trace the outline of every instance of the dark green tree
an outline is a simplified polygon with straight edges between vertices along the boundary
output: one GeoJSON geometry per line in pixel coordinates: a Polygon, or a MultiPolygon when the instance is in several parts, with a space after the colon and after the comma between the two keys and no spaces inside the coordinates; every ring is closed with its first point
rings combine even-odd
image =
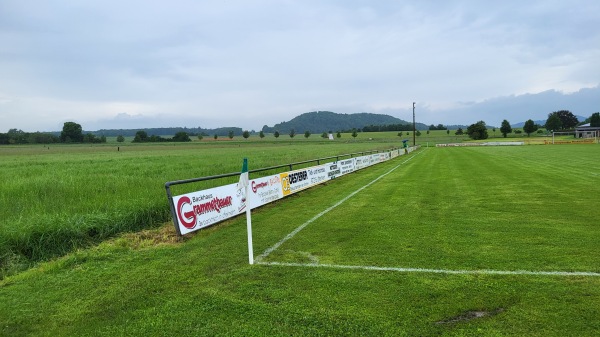
{"type": "Polygon", "coordinates": [[[296,134],[294,129],[291,129],[289,134],[290,138],[294,138],[294,137],[296,134]]]}
{"type": "Polygon", "coordinates": [[[448,128],[446,131],[447,135],[449,135],[450,131],[448,128]]]}
{"type": "Polygon", "coordinates": [[[132,142],[138,143],[139,142],[145,142],[149,141],[149,138],[146,132],[147,131],[139,130],[141,131],[137,131],[132,142]]]}
{"type": "Polygon", "coordinates": [[[309,138],[311,134],[310,131],[306,130],[304,133],[304,137],[308,139],[309,138]]]}
{"type": "Polygon", "coordinates": [[[571,112],[567,110],[561,110],[556,112],[561,121],[563,130],[564,129],[571,129],[578,125],[578,120],[576,116],[571,112]]]}
{"type": "Polygon", "coordinates": [[[260,140],[261,138],[262,140],[265,136],[264,132],[261,130],[259,133],[260,140]]]}
{"type": "Polygon", "coordinates": [[[328,136],[327,132],[323,132],[321,135],[321,138],[326,139],[328,138],[328,136]]]}
{"type": "Polygon", "coordinates": [[[562,122],[560,118],[556,112],[554,112],[549,114],[547,120],[545,124],[545,128],[549,131],[557,131],[562,129],[563,127],[562,122]]]}
{"type": "Polygon", "coordinates": [[[455,135],[463,135],[464,133],[463,129],[459,127],[455,133],[455,135]]]}
{"type": "Polygon", "coordinates": [[[202,134],[198,134],[197,136],[198,140],[202,140],[203,139],[203,135],[202,134]]]}
{"type": "Polygon", "coordinates": [[[507,139],[507,134],[512,133],[512,128],[509,122],[505,119],[504,119],[501,124],[500,131],[505,139],[506,137],[507,139]]]}
{"type": "Polygon", "coordinates": [[[86,143],[99,143],[100,141],[95,135],[91,133],[88,133],[83,136],[83,142],[86,143]]]}
{"type": "Polygon", "coordinates": [[[421,134],[420,130],[418,130],[417,129],[416,134],[417,137],[421,136],[421,134]]]}
{"type": "Polygon", "coordinates": [[[190,142],[191,140],[187,132],[181,131],[182,132],[177,132],[173,138],[173,141],[180,142],[190,142]]]}
{"type": "Polygon", "coordinates": [[[485,122],[484,121],[480,121],[478,122],[470,125],[467,129],[467,133],[470,138],[474,140],[484,139],[488,139],[488,134],[485,122]]]}
{"type": "Polygon", "coordinates": [[[590,126],[593,127],[600,127],[600,112],[595,112],[597,113],[593,113],[590,119],[590,126]]]}
{"type": "Polygon", "coordinates": [[[9,143],[14,144],[23,144],[27,143],[27,133],[19,129],[20,130],[18,130],[14,128],[9,130],[7,134],[9,139],[9,143]]]}
{"type": "Polygon", "coordinates": [[[280,134],[279,131],[275,131],[274,134],[274,136],[276,139],[279,138],[280,134]]]}
{"type": "Polygon", "coordinates": [[[338,131],[336,136],[337,138],[341,138],[341,132],[338,131]]]}
{"type": "Polygon", "coordinates": [[[448,129],[442,124],[439,124],[436,126],[432,124],[428,127],[428,130],[444,130],[448,129]]]}
{"type": "Polygon", "coordinates": [[[351,134],[353,138],[355,138],[359,135],[358,134],[356,129],[353,129],[352,134],[351,134]]]}
{"type": "Polygon", "coordinates": [[[216,134],[215,133],[213,137],[216,141],[218,139],[218,135],[216,134]]]}
{"type": "Polygon", "coordinates": [[[529,119],[524,123],[523,130],[526,134],[527,132],[528,137],[530,137],[530,134],[534,132],[538,129],[538,127],[534,122],[533,120],[529,119]]]}
{"type": "Polygon", "coordinates": [[[229,139],[233,139],[234,137],[234,131],[230,130],[228,133],[228,137],[229,139]]]}
{"type": "MultiPolygon", "coordinates": [[[[44,144],[57,143],[60,141],[58,137],[52,134],[37,132],[33,133],[26,133],[27,137],[27,143],[34,144],[44,144]]],[[[2,143],[1,141],[0,144],[2,143]]]]}
{"type": "Polygon", "coordinates": [[[123,135],[118,135],[116,139],[117,142],[121,143],[125,141],[125,139],[123,135]]]}
{"type": "Polygon", "coordinates": [[[6,133],[0,133],[0,144],[1,144],[5,145],[10,144],[10,138],[8,134],[6,133]]]}
{"type": "Polygon", "coordinates": [[[84,137],[81,125],[77,123],[73,122],[65,122],[60,137],[61,142],[83,142],[84,137]]]}

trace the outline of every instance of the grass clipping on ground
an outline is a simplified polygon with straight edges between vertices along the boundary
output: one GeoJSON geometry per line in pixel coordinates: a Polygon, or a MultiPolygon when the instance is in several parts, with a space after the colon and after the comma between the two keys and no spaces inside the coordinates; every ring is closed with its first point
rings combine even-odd
{"type": "Polygon", "coordinates": [[[109,240],[102,244],[103,245],[134,249],[140,249],[165,245],[174,245],[185,241],[188,237],[178,236],[171,223],[164,223],[161,227],[154,229],[148,229],[137,232],[124,233],[113,239],[109,240]]]}

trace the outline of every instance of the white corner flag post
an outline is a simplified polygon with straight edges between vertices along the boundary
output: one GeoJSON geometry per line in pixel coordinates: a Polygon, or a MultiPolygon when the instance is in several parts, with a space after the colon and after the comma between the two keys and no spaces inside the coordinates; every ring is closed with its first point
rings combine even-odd
{"type": "Polygon", "coordinates": [[[247,158],[244,158],[243,163],[242,171],[240,176],[240,180],[239,184],[244,187],[244,193],[246,197],[246,208],[247,228],[248,244],[249,264],[254,264],[253,251],[252,235],[251,216],[251,204],[249,198],[250,197],[249,190],[249,181],[248,166],[248,162],[247,158]]]}

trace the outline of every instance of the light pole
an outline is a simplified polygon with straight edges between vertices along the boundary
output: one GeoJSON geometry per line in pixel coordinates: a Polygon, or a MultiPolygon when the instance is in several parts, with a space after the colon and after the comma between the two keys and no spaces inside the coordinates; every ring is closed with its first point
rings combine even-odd
{"type": "Polygon", "coordinates": [[[415,121],[415,102],[413,102],[413,146],[416,146],[416,137],[415,130],[416,132],[415,121]]]}

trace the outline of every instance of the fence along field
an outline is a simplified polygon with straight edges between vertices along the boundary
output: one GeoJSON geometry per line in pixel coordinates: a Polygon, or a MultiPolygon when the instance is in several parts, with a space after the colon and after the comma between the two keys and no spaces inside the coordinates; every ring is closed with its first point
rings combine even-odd
{"type": "MultiPolygon", "coordinates": [[[[95,146],[79,145],[25,146],[0,146],[0,248],[0,278],[6,273],[25,269],[38,261],[62,255],[81,247],[89,246],[122,232],[133,231],[159,226],[171,218],[164,197],[164,185],[165,181],[239,171],[242,157],[247,156],[252,158],[253,166],[266,167],[284,163],[368,150],[385,149],[392,147],[388,142],[311,142],[308,146],[300,142],[255,142],[198,143],[175,145],[153,145],[119,144],[119,152],[116,145],[95,146]]],[[[200,184],[193,189],[214,187],[200,184]]]]}
{"type": "MultiPolygon", "coordinates": [[[[186,234],[225,220],[240,214],[248,208],[253,209],[278,200],[295,193],[342,176],[389,160],[413,151],[417,148],[409,147],[401,150],[396,149],[357,156],[346,154],[334,161],[329,157],[330,162],[322,163],[309,167],[279,172],[273,175],[253,179],[248,183],[248,173],[243,173],[238,183],[220,186],[187,194],[172,196],[171,186],[197,182],[193,180],[169,182],[165,185],[174,223],[178,234],[186,234]],[[252,186],[251,190],[247,190],[248,184],[252,186]]],[[[244,164],[244,172],[248,171],[246,158],[244,164]]]]}

